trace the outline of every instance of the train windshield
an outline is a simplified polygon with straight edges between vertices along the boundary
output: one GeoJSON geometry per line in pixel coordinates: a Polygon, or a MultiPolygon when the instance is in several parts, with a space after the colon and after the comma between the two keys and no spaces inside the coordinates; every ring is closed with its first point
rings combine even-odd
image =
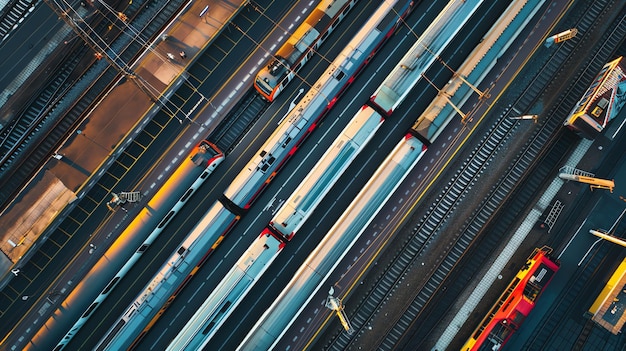
{"type": "Polygon", "coordinates": [[[284,73],[286,67],[285,65],[280,58],[276,57],[268,64],[267,68],[270,74],[275,77],[279,76],[284,73]]]}
{"type": "Polygon", "coordinates": [[[259,89],[261,89],[262,92],[268,95],[270,95],[273,89],[273,87],[269,85],[268,79],[266,78],[262,78],[259,76],[257,76],[256,80],[256,84],[259,89]]]}

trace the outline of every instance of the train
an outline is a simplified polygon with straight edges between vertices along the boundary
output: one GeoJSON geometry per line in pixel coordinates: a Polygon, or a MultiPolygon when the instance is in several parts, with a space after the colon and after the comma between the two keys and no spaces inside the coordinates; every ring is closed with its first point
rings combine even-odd
{"type": "MultiPolygon", "coordinates": [[[[369,223],[368,219],[376,214],[368,211],[367,207],[374,207],[379,203],[372,200],[364,199],[360,193],[338,222],[328,233],[334,233],[326,237],[303,264],[279,296],[258,320],[239,346],[237,350],[248,350],[281,348],[290,346],[277,344],[302,312],[305,306],[324,283],[325,278],[335,269],[336,263],[351,246],[365,228],[369,223]],[[347,229],[343,229],[341,225],[346,226],[350,225],[354,226],[351,234],[347,229]]],[[[424,153],[429,145],[435,141],[451,120],[455,113],[450,113],[440,107],[443,103],[449,103],[438,96],[418,119],[411,129],[409,134],[398,145],[411,145],[411,149],[422,147],[424,153]]],[[[493,45],[497,40],[498,36],[487,36],[482,43],[489,43],[486,47],[478,49],[473,54],[483,58],[485,50],[490,50],[493,45]]],[[[460,66],[459,71],[464,71],[466,65],[476,66],[476,62],[469,59],[460,66]]],[[[393,184],[395,180],[382,178],[377,186],[393,184]]],[[[511,19],[504,13],[501,18],[511,19]]],[[[378,169],[390,168],[387,164],[378,169]]],[[[362,192],[367,192],[367,184],[362,192]]],[[[483,73],[477,83],[484,77],[483,73]]],[[[474,2],[474,6],[480,5],[474,2]]]]}
{"type": "Polygon", "coordinates": [[[626,64],[622,57],[619,57],[607,63],[597,75],[583,96],[577,103],[565,121],[564,125],[575,132],[580,136],[584,138],[593,140],[608,127],[610,121],[617,117],[626,102],[626,64]]]}
{"type": "MultiPolygon", "coordinates": [[[[353,135],[372,129],[371,135],[386,118],[392,117],[394,111],[404,100],[410,91],[422,77],[422,73],[427,70],[452,39],[460,30],[459,22],[451,22],[450,18],[459,18],[463,24],[481,4],[482,0],[477,0],[462,4],[450,3],[440,14],[437,21],[433,23],[425,33],[406,54],[369,99],[359,110],[333,144],[285,203],[280,208],[268,226],[262,231],[262,235],[275,235],[281,237],[285,243],[289,242],[301,226],[356,156],[351,153],[360,151],[370,136],[355,149],[351,149],[346,136],[353,135]],[[422,55],[428,46],[432,55],[422,55]],[[409,64],[416,69],[405,69],[409,64]],[[368,128],[368,124],[376,125],[368,128]]],[[[224,318],[220,315],[220,321],[214,320],[204,312],[198,311],[184,328],[185,332],[192,326],[202,322],[208,335],[186,334],[187,338],[204,340],[203,346],[210,341],[210,336],[223,324],[224,318]]],[[[411,146],[405,149],[406,153],[415,155],[415,163],[423,154],[432,140],[425,142],[419,140],[425,137],[416,133],[409,133],[401,143],[407,143],[411,146]]],[[[228,301],[233,305],[238,301],[245,298],[245,294],[232,294],[229,289],[213,290],[207,301],[228,301]]],[[[235,307],[229,307],[224,310],[224,314],[231,314],[235,307]]],[[[386,189],[384,184],[377,183],[378,187],[386,189]]],[[[274,330],[274,326],[262,326],[274,330]]],[[[208,309],[212,311],[222,305],[208,309]]],[[[293,304],[294,308],[301,305],[293,304]]],[[[397,182],[391,184],[397,187],[397,182]]]]}
{"type": "Polygon", "coordinates": [[[407,134],[381,164],[367,183],[351,203],[328,233],[300,267],[292,279],[248,333],[237,350],[268,350],[273,348],[295,320],[298,315],[319,289],[329,273],[333,271],[337,265],[404,179],[426,151],[426,146],[413,135],[407,134]]]}
{"type": "Polygon", "coordinates": [[[280,236],[286,241],[290,241],[336,182],[371,139],[372,139],[385,120],[367,108],[361,108],[335,140],[329,148],[296,189],[280,208],[264,232],[269,232],[280,236]]]}
{"type": "Polygon", "coordinates": [[[462,348],[463,351],[486,350],[498,350],[502,348],[533,309],[537,300],[559,269],[559,262],[550,256],[552,249],[548,247],[536,248],[526,262],[475,330],[462,348]]]}
{"type": "Polygon", "coordinates": [[[357,0],[322,0],[318,5],[288,39],[282,47],[276,52],[268,63],[257,74],[254,80],[253,85],[257,92],[268,102],[272,102],[295,76],[300,69],[307,63],[319,47],[339,24],[348,12],[356,5],[357,0]]]}
{"type": "Polygon", "coordinates": [[[210,296],[198,309],[194,317],[185,326],[168,347],[166,351],[183,350],[202,350],[208,341],[217,331],[219,327],[242,300],[240,296],[245,296],[278,255],[284,246],[284,242],[271,234],[263,233],[255,240],[221,281],[210,296]]]}
{"type": "Polygon", "coordinates": [[[108,350],[135,349],[146,334],[171,304],[179,293],[193,277],[204,264],[226,235],[240,218],[225,208],[218,200],[201,219],[172,254],[156,274],[101,339],[96,346],[94,350],[108,350]]]}
{"type": "MultiPolygon", "coordinates": [[[[277,129],[250,162],[243,169],[190,233],[184,242],[191,243],[202,237],[202,244],[194,244],[196,251],[182,250],[184,254],[175,251],[167,262],[180,262],[174,267],[166,263],[112,327],[100,341],[97,350],[106,349],[113,350],[136,347],[208,257],[246,212],[257,197],[274,178],[278,172],[339,98],[356,77],[370,61],[378,50],[393,33],[413,8],[413,1],[394,0],[384,2],[354,38],[338,56],[315,84],[316,89],[307,93],[293,110],[287,114],[277,129]]],[[[272,230],[272,234],[284,239],[289,235],[272,230]]]]}
{"type": "Polygon", "coordinates": [[[185,204],[191,196],[211,175],[224,159],[224,155],[218,147],[207,141],[200,141],[182,161],[163,185],[140,211],[118,238],[102,256],[86,276],[69,295],[55,313],[36,334],[31,342],[45,349],[61,350],[66,346],[126,273],[170,222],[175,215],[185,204]],[[60,342],[57,336],[61,333],[65,333],[60,342]],[[66,322],[74,323],[68,330],[66,322]]]}

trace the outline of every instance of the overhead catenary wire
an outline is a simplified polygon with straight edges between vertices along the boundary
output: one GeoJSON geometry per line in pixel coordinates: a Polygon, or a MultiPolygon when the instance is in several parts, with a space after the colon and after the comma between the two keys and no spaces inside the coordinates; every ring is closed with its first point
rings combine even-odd
{"type": "MultiPolygon", "coordinates": [[[[148,41],[150,39],[144,37],[141,31],[136,28],[132,24],[124,14],[114,9],[103,0],[98,0],[111,15],[115,16],[116,20],[112,21],[112,25],[121,30],[122,33],[129,36],[133,40],[138,42],[142,48],[147,50],[152,53],[163,62],[173,66],[172,59],[171,57],[167,58],[162,53],[155,49],[154,45],[148,41]],[[129,30],[133,35],[127,33],[125,29],[129,30]],[[121,26],[117,23],[122,22],[121,26]]],[[[187,76],[183,74],[184,84],[201,97],[201,101],[205,100],[215,109],[212,103],[212,101],[199,91],[199,87],[194,85],[187,77],[187,76]]],[[[177,112],[182,112],[182,106],[176,106],[177,112]]],[[[180,55],[183,60],[186,56],[183,50],[180,55]]],[[[196,122],[190,119],[194,123],[196,122]]]]}
{"type": "MultiPolygon", "coordinates": [[[[159,104],[162,108],[170,117],[175,118],[181,123],[183,122],[176,115],[180,108],[176,108],[176,112],[167,104],[168,98],[164,99],[159,90],[155,88],[152,84],[136,73],[110,45],[103,37],[92,28],[90,24],[85,21],[85,18],[91,17],[94,13],[90,13],[88,17],[84,17],[77,11],[65,0],[44,0],[74,31],[86,43],[97,53],[104,56],[111,65],[125,76],[130,79],[153,101],[159,104]]],[[[137,40],[135,36],[130,38],[137,40]]],[[[104,13],[96,10],[95,12],[104,13]]]]}

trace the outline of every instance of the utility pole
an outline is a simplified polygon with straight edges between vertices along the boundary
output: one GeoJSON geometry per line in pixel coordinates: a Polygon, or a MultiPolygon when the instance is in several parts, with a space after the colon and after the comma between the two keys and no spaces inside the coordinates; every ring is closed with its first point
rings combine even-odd
{"type": "Polygon", "coordinates": [[[325,306],[330,309],[336,312],[344,329],[346,330],[348,334],[352,334],[354,331],[348,318],[344,311],[344,307],[340,299],[332,296],[334,292],[334,288],[332,286],[329,291],[329,295],[327,298],[325,306]]]}

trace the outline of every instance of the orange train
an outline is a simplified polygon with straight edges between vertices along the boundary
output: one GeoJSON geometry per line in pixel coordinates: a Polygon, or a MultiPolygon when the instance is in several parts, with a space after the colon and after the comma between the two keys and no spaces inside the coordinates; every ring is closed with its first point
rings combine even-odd
{"type": "Polygon", "coordinates": [[[535,306],[536,301],[559,268],[559,263],[550,257],[552,249],[548,247],[536,249],[492,308],[462,348],[463,351],[486,350],[499,350],[519,328],[525,319],[535,306]]]}

